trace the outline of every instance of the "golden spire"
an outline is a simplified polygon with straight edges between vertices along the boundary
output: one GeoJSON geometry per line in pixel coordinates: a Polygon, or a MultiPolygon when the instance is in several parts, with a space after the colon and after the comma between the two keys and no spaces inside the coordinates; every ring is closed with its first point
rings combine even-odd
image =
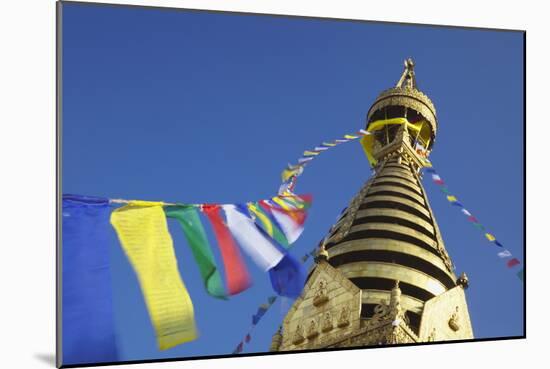
{"type": "Polygon", "coordinates": [[[405,68],[399,80],[396,85],[396,88],[400,88],[417,89],[416,80],[414,70],[414,66],[415,66],[414,62],[410,57],[404,61],[404,66],[405,68]]]}

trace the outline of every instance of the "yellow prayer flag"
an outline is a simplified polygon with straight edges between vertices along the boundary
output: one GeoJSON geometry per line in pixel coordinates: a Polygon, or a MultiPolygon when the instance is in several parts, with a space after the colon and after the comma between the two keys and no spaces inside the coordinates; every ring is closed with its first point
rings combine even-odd
{"type": "Polygon", "coordinates": [[[282,181],[285,182],[296,173],[296,170],[293,170],[285,169],[281,174],[282,181]]]}
{"type": "Polygon", "coordinates": [[[359,137],[357,136],[349,135],[345,135],[344,138],[349,139],[355,139],[359,137]]]}
{"type": "Polygon", "coordinates": [[[168,230],[166,219],[161,203],[133,201],[127,205],[113,211],[111,215],[111,223],[115,229],[124,250],[137,275],[149,314],[155,330],[160,350],[165,350],[197,338],[192,301],[180,276],[173,247],[173,242],[168,230]]]}
{"type": "Polygon", "coordinates": [[[271,199],[285,210],[292,210],[292,208],[285,202],[280,198],[278,197],[274,197],[271,199]]]}
{"type": "Polygon", "coordinates": [[[486,238],[490,241],[493,241],[497,239],[492,235],[493,234],[487,233],[485,234],[486,238]]]}
{"type": "Polygon", "coordinates": [[[247,206],[249,210],[250,211],[264,224],[266,232],[268,233],[270,237],[273,237],[274,233],[272,224],[268,217],[259,210],[256,205],[252,203],[248,203],[247,206]]]}
{"type": "Polygon", "coordinates": [[[304,151],[303,156],[315,156],[320,154],[320,152],[310,151],[304,151]]]}
{"type": "Polygon", "coordinates": [[[457,200],[457,198],[455,196],[449,195],[448,194],[447,198],[449,202],[456,202],[457,200]]]}

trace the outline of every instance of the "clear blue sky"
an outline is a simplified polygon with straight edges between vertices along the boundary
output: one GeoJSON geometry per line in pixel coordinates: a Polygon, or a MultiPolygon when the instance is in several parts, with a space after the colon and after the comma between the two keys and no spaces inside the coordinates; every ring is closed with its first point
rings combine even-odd
{"type": "MultiPolygon", "coordinates": [[[[401,73],[403,58],[414,57],[419,88],[430,96],[436,105],[440,128],[431,159],[453,193],[516,256],[523,262],[523,34],[517,33],[324,20],[71,4],[63,5],[63,192],[129,199],[227,203],[261,199],[274,195],[280,183],[280,172],[288,162],[294,162],[305,149],[363,128],[366,112],[379,92],[395,84],[401,73]]],[[[250,327],[252,314],[272,293],[267,275],[248,262],[255,287],[225,302],[207,296],[180,228],[170,223],[181,273],[193,300],[200,339],[159,353],[136,277],[112,233],[112,256],[117,331],[122,360],[230,354],[250,327]]],[[[458,274],[466,270],[471,282],[467,295],[475,336],[481,338],[523,334],[523,289],[519,280],[496,255],[497,248],[486,241],[455,207],[450,206],[434,185],[426,179],[424,184],[458,274]]],[[[299,257],[314,247],[371,173],[359,143],[347,143],[325,153],[308,167],[298,182],[297,193],[313,193],[314,201],[304,232],[292,252],[299,257]]],[[[259,323],[245,352],[267,352],[272,335],[292,302],[278,301],[259,323]]]]}

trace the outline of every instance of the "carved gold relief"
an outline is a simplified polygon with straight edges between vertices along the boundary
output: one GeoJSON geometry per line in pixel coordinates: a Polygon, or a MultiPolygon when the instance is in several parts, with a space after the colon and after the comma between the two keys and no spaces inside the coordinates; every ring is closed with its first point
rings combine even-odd
{"type": "Polygon", "coordinates": [[[315,337],[319,334],[316,321],[313,318],[308,325],[307,334],[307,338],[311,339],[315,337]]]}
{"type": "Polygon", "coordinates": [[[328,301],[327,284],[326,280],[322,279],[321,279],[318,284],[313,300],[313,304],[316,306],[323,304],[328,301]]]}
{"type": "Polygon", "coordinates": [[[436,328],[433,328],[431,332],[430,331],[430,335],[427,338],[427,342],[434,342],[436,339],[436,328]]]}
{"type": "Polygon", "coordinates": [[[304,341],[304,332],[303,328],[301,324],[298,324],[294,333],[293,338],[292,340],[293,344],[298,344],[304,341]]]}
{"type": "Polygon", "coordinates": [[[344,327],[350,324],[350,310],[348,306],[343,306],[341,310],[340,309],[340,314],[338,320],[338,327],[344,327]]]}
{"type": "Polygon", "coordinates": [[[460,329],[458,312],[460,307],[456,306],[455,311],[451,316],[448,323],[450,328],[454,331],[456,332],[457,331],[460,329]]]}
{"type": "Polygon", "coordinates": [[[330,331],[333,327],[332,317],[330,312],[327,311],[324,315],[323,317],[322,330],[324,332],[330,331]]]}

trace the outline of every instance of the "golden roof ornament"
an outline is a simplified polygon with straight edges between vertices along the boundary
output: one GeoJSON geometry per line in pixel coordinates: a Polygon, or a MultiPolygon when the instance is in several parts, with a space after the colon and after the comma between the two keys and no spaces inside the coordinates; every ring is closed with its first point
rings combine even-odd
{"type": "Polygon", "coordinates": [[[367,113],[367,131],[369,123],[382,119],[392,118],[392,116],[388,116],[388,111],[391,115],[391,109],[405,109],[404,117],[419,114],[430,125],[432,133],[432,138],[429,149],[433,144],[437,130],[437,119],[435,107],[430,98],[419,90],[416,82],[415,69],[415,64],[413,59],[409,58],[404,61],[404,70],[400,78],[394,87],[381,92],[367,113]]]}
{"type": "Polygon", "coordinates": [[[404,61],[404,65],[405,69],[403,72],[401,77],[397,83],[396,88],[416,89],[416,80],[414,72],[414,62],[410,57],[404,61]]]}
{"type": "Polygon", "coordinates": [[[325,240],[323,240],[319,247],[319,248],[315,257],[315,262],[318,263],[322,260],[324,261],[328,261],[329,257],[328,251],[326,250],[325,245],[325,240]]]}
{"type": "Polygon", "coordinates": [[[467,289],[469,285],[469,280],[465,272],[463,272],[457,280],[456,283],[461,286],[465,289],[467,289]]]}

